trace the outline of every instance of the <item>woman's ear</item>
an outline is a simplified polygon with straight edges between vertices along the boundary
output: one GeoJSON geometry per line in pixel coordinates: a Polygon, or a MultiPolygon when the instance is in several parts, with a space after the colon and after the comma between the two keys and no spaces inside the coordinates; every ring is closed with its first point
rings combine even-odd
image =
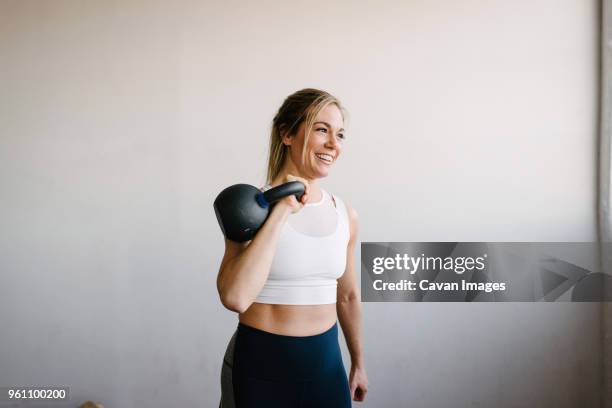
{"type": "Polygon", "coordinates": [[[292,144],[293,140],[293,136],[292,136],[288,134],[288,131],[281,131],[281,139],[283,144],[287,146],[289,146],[292,144]]]}

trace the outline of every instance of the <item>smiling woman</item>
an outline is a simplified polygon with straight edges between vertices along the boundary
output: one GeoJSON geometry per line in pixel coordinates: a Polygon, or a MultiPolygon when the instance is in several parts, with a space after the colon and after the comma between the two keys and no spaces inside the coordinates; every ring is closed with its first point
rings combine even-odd
{"type": "Polygon", "coordinates": [[[283,407],[306,406],[345,408],[351,407],[351,400],[363,401],[368,388],[361,342],[361,306],[354,264],[353,254],[357,239],[357,215],[338,195],[329,193],[319,186],[318,180],[327,176],[341,155],[345,137],[344,110],[338,99],[325,91],[309,88],[298,91],[286,98],[273,120],[271,134],[266,189],[294,180],[302,182],[306,190],[299,203],[293,195],[276,202],[267,220],[251,241],[241,244],[226,240],[226,251],[221,264],[217,284],[221,301],[225,307],[238,313],[239,322],[226,351],[221,377],[222,393],[221,407],[283,407]],[[351,371],[348,379],[338,344],[338,320],[342,328],[351,357],[351,371]]]}
{"type": "Polygon", "coordinates": [[[314,180],[328,175],[328,166],[337,160],[341,153],[343,141],[345,140],[344,119],[346,112],[338,100],[334,97],[321,91],[308,89],[300,91],[302,95],[294,94],[293,99],[285,108],[281,107],[273,122],[273,128],[270,143],[270,154],[268,172],[268,183],[277,179],[284,165],[286,174],[299,174],[298,165],[303,167],[307,179],[314,180]],[[306,109],[303,105],[309,102],[313,104],[302,121],[297,113],[306,109]],[[322,167],[316,167],[320,163],[327,165],[322,167]],[[288,161],[286,155],[290,156],[288,161]]]}

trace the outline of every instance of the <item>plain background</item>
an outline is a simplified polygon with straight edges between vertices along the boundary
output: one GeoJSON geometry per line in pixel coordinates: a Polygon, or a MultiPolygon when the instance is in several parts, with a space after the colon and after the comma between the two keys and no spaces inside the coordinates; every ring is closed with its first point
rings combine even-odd
{"type": "MultiPolygon", "coordinates": [[[[303,87],[320,87],[338,96],[350,111],[344,154],[322,185],[348,202],[360,215],[360,241],[596,241],[595,195],[599,5],[596,0],[469,0],[285,3],[281,2],[29,1],[0,1],[0,299],[0,386],[69,385],[73,396],[67,408],[91,398],[111,407],[213,407],[218,404],[221,359],[238,318],[221,306],[214,286],[224,243],[211,205],[218,191],[235,182],[263,185],[271,119],[286,96],[303,87]]],[[[363,407],[598,407],[601,394],[601,305],[561,303],[458,304],[363,304],[364,347],[371,390],[363,407]]],[[[350,362],[341,338],[347,372],[350,362]]]]}

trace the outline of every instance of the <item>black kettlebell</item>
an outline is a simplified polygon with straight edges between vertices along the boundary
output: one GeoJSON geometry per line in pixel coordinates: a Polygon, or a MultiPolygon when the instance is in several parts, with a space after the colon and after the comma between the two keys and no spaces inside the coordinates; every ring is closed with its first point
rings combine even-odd
{"type": "Polygon", "coordinates": [[[217,219],[224,235],[228,239],[238,242],[244,242],[252,239],[256,233],[266,220],[269,214],[271,205],[286,196],[295,195],[299,202],[305,191],[305,185],[297,180],[282,184],[263,193],[253,185],[243,184],[237,184],[226,188],[218,195],[214,202],[214,207],[217,219]]]}

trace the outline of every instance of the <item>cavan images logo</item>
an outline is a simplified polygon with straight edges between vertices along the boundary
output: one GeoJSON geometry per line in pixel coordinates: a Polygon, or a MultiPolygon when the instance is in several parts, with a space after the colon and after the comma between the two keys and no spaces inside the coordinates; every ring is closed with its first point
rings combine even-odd
{"type": "Polygon", "coordinates": [[[365,242],[361,244],[361,262],[362,302],[433,302],[444,301],[464,302],[481,301],[495,302],[520,301],[612,301],[612,276],[598,269],[602,265],[601,254],[612,250],[612,243],[519,243],[439,242],[412,243],[400,242],[375,243],[365,242]]]}

